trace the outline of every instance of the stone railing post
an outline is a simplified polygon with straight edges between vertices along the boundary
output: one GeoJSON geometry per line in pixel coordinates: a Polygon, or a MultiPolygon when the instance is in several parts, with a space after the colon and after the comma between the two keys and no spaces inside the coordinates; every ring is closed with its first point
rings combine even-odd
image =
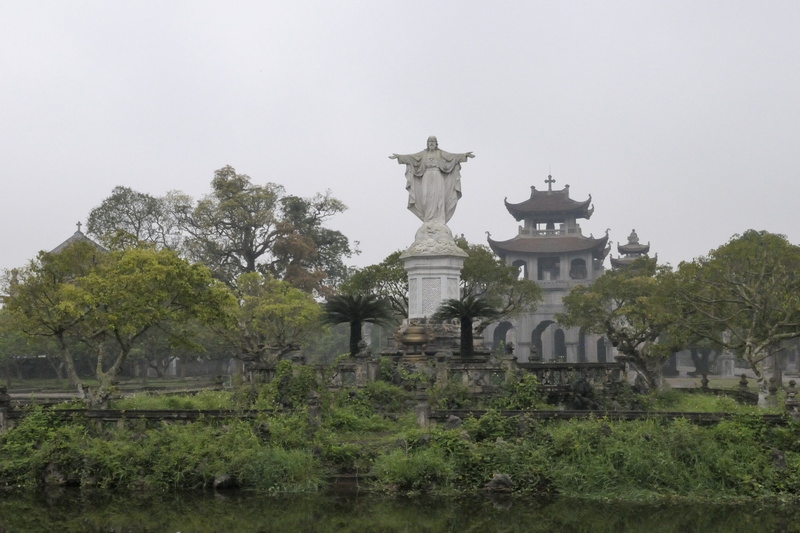
{"type": "Polygon", "coordinates": [[[370,381],[369,374],[369,360],[371,356],[368,345],[363,340],[359,342],[359,350],[355,357],[355,385],[358,387],[364,387],[370,381]]]}
{"type": "Polygon", "coordinates": [[[419,427],[422,428],[428,428],[430,421],[430,407],[427,400],[420,400],[417,405],[415,409],[416,420],[419,427]]]}
{"type": "Polygon", "coordinates": [[[740,390],[745,391],[747,390],[748,386],[748,382],[746,374],[741,374],[740,378],[739,385],[740,390]]]}
{"type": "Polygon", "coordinates": [[[519,377],[518,367],[517,363],[518,359],[513,353],[507,354],[501,359],[501,366],[505,374],[505,383],[513,383],[517,381],[519,377]]]}
{"type": "Polygon", "coordinates": [[[435,354],[436,363],[435,364],[435,387],[443,388],[447,386],[449,379],[449,361],[452,356],[452,352],[444,350],[446,351],[440,351],[435,354]]]}
{"type": "Polygon", "coordinates": [[[771,407],[778,407],[778,400],[777,396],[778,390],[778,386],[775,378],[773,377],[769,379],[768,392],[768,405],[771,407]]]}
{"type": "Polygon", "coordinates": [[[785,410],[787,414],[794,416],[798,416],[800,409],[800,402],[797,398],[797,393],[796,384],[795,380],[790,380],[789,385],[787,389],[786,397],[784,403],[785,410]]]}

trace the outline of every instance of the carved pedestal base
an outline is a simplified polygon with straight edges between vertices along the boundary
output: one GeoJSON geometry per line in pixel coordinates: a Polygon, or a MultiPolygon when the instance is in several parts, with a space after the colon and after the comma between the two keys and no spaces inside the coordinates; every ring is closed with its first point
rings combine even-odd
{"type": "Polygon", "coordinates": [[[414,243],[401,255],[409,281],[409,319],[423,319],[432,316],[444,300],[459,298],[460,273],[467,254],[456,245],[451,232],[446,225],[428,222],[422,225],[416,234],[414,243]]]}

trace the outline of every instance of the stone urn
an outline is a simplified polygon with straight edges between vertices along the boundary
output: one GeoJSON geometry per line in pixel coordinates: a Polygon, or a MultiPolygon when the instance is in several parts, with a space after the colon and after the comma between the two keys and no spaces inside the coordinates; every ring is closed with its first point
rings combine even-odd
{"type": "Polygon", "coordinates": [[[414,323],[412,323],[401,332],[398,339],[401,344],[412,349],[412,352],[416,353],[420,347],[431,342],[435,338],[433,333],[428,327],[414,323]]]}

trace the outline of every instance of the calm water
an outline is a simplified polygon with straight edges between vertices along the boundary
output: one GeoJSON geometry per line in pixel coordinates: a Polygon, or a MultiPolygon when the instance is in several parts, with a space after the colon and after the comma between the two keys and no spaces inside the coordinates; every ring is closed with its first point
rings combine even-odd
{"type": "Polygon", "coordinates": [[[411,499],[364,496],[347,491],[317,495],[275,496],[238,492],[212,494],[124,495],[59,490],[40,494],[0,496],[0,532],[334,532],[523,532],[682,532],[800,532],[800,509],[709,505],[615,505],[563,499],[539,502],[534,499],[473,497],[464,499],[419,497],[411,499]]]}

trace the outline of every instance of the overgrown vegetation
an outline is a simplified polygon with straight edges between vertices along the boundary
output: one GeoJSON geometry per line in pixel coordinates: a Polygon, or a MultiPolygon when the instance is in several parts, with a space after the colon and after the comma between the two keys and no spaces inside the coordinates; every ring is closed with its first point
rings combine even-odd
{"type": "MultiPolygon", "coordinates": [[[[534,410],[542,407],[542,398],[534,378],[523,379],[481,417],[468,417],[453,424],[418,428],[412,415],[416,400],[404,389],[380,380],[360,389],[324,390],[308,368],[278,364],[275,380],[258,386],[241,386],[237,391],[209,391],[186,397],[139,396],[117,401],[116,408],[231,409],[257,408],[265,410],[254,419],[201,420],[193,423],[168,425],[131,419],[125,427],[99,426],[79,417],[65,422],[47,409],[35,408],[17,426],[0,437],[0,486],[70,485],[90,488],[163,491],[185,489],[237,487],[279,493],[318,490],[330,475],[358,474],[364,485],[385,493],[472,492],[482,489],[497,474],[508,474],[510,483],[501,490],[517,493],[553,494],[603,499],[653,500],[666,498],[694,500],[779,499],[794,501],[800,493],[800,423],[789,421],[784,426],[770,426],[728,398],[668,391],[647,397],[646,403],[651,409],[738,412],[740,416],[711,426],[694,425],[686,420],[617,422],[602,418],[545,423],[527,414],[506,417],[498,409],[534,410]]],[[[467,401],[464,389],[454,382],[430,394],[443,407],[467,401]]]]}

